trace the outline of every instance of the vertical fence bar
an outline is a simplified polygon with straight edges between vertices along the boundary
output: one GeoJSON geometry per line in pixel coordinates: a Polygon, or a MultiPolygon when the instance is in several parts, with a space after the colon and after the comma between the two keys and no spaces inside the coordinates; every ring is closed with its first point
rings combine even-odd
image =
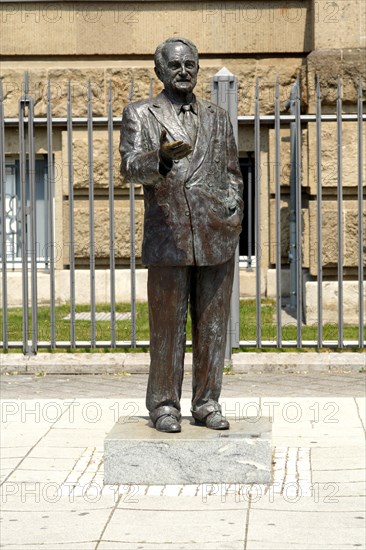
{"type": "Polygon", "coordinates": [[[95,288],[95,238],[94,229],[95,225],[94,218],[94,171],[93,148],[93,123],[92,100],[91,83],[89,80],[88,85],[88,99],[87,120],[88,142],[88,150],[89,200],[89,227],[90,249],[90,300],[91,322],[90,333],[91,347],[95,349],[96,343],[96,320],[95,315],[96,311],[95,288]]]}
{"type": "Polygon", "coordinates": [[[317,278],[318,282],[317,299],[318,338],[317,345],[319,349],[323,347],[323,301],[322,286],[323,280],[322,251],[323,247],[322,230],[322,177],[321,154],[321,150],[322,146],[321,141],[321,97],[319,77],[317,75],[316,82],[316,147],[317,179],[317,278]]]}
{"type": "Polygon", "coordinates": [[[49,241],[47,244],[47,250],[49,250],[50,291],[50,341],[51,349],[55,349],[56,345],[56,327],[55,304],[55,259],[54,252],[55,248],[54,229],[54,171],[53,148],[52,106],[51,91],[51,87],[50,80],[48,80],[47,97],[47,150],[48,170],[47,174],[48,196],[48,233],[49,241]]]}
{"type": "MultiPolygon", "coordinates": [[[[290,156],[291,160],[290,183],[290,217],[289,221],[290,243],[288,256],[290,267],[290,303],[289,308],[292,312],[296,311],[297,296],[296,259],[296,173],[297,169],[296,152],[296,122],[290,122],[290,156]]],[[[296,106],[297,84],[296,81],[291,88],[289,101],[286,103],[291,115],[296,115],[296,106]]]]}
{"type": "Polygon", "coordinates": [[[113,108],[112,81],[109,82],[108,105],[108,148],[109,170],[109,216],[110,242],[110,303],[111,343],[112,348],[116,348],[116,310],[115,287],[115,230],[114,225],[115,221],[114,204],[114,169],[113,146],[113,108]]]}
{"type": "Polygon", "coordinates": [[[261,222],[260,213],[261,178],[260,147],[260,108],[259,85],[259,80],[257,77],[255,91],[255,126],[254,130],[255,144],[255,183],[256,187],[255,196],[255,240],[256,262],[256,344],[257,348],[262,347],[261,302],[261,252],[260,229],[261,222]]]}
{"type": "MultiPolygon", "coordinates": [[[[135,186],[131,183],[129,186],[130,214],[130,270],[131,292],[131,347],[136,347],[136,262],[135,239],[135,186]]],[[[129,101],[132,100],[134,93],[134,82],[132,78],[131,83],[129,97],[129,101]]]]}
{"type": "Polygon", "coordinates": [[[360,76],[358,86],[358,110],[357,108],[358,121],[357,125],[358,127],[358,275],[359,297],[359,339],[358,337],[359,348],[364,347],[364,304],[363,299],[364,277],[364,263],[363,240],[363,214],[363,176],[362,172],[363,168],[363,141],[362,128],[363,108],[362,85],[361,77],[360,76]]]}
{"type": "Polygon", "coordinates": [[[8,323],[7,300],[7,253],[6,230],[6,175],[5,152],[5,139],[4,118],[3,95],[3,91],[2,80],[0,80],[0,184],[1,188],[0,190],[1,212],[0,211],[1,221],[0,229],[1,235],[2,261],[2,330],[3,350],[8,351],[8,323]]]}
{"type": "Polygon", "coordinates": [[[247,226],[248,236],[248,244],[247,265],[247,269],[251,271],[252,265],[252,248],[253,244],[252,225],[252,193],[253,175],[251,159],[251,154],[249,157],[250,161],[248,167],[248,204],[247,208],[248,216],[247,226]]]}
{"type": "Polygon", "coordinates": [[[338,347],[343,349],[343,213],[342,209],[343,205],[342,166],[342,94],[340,77],[338,77],[337,98],[337,192],[338,236],[338,347]]]}
{"type": "Polygon", "coordinates": [[[301,132],[301,110],[300,87],[300,83],[298,78],[296,86],[295,114],[296,136],[296,280],[297,292],[296,297],[297,325],[297,347],[302,348],[302,322],[303,318],[302,303],[302,218],[302,179],[301,132]]]}
{"type": "Polygon", "coordinates": [[[28,331],[29,327],[28,312],[29,303],[28,288],[28,259],[27,242],[28,238],[27,221],[27,199],[26,176],[26,151],[25,128],[25,108],[28,92],[28,73],[24,74],[24,94],[19,103],[19,166],[20,188],[21,216],[21,246],[22,268],[22,325],[23,347],[23,354],[29,354],[28,331]]]}
{"type": "Polygon", "coordinates": [[[73,131],[71,86],[70,81],[68,81],[67,114],[67,137],[68,159],[68,177],[69,211],[69,253],[70,275],[70,344],[71,348],[76,348],[75,304],[75,268],[74,245],[74,187],[73,164],[73,131]]]}
{"type": "Polygon", "coordinates": [[[32,340],[31,353],[36,354],[38,342],[38,312],[37,269],[37,242],[36,219],[36,203],[35,160],[34,133],[34,102],[32,97],[28,96],[28,140],[29,158],[28,162],[29,170],[29,194],[30,200],[29,204],[30,212],[30,240],[31,244],[30,248],[31,258],[31,304],[32,326],[32,340]]]}
{"type": "Polygon", "coordinates": [[[281,176],[280,153],[280,104],[279,83],[277,77],[276,81],[275,100],[275,187],[276,185],[275,194],[276,222],[276,311],[277,333],[277,347],[282,348],[282,332],[281,319],[282,303],[281,280],[281,214],[281,176]]]}

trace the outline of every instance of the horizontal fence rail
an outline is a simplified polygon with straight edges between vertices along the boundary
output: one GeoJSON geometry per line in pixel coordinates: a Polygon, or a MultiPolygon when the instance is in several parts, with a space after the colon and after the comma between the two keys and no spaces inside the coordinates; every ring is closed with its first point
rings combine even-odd
{"type": "MultiPolygon", "coordinates": [[[[116,252],[115,175],[113,131],[120,127],[121,117],[113,116],[112,82],[108,91],[107,116],[94,116],[92,86],[88,82],[87,117],[73,116],[73,99],[69,82],[66,106],[67,117],[53,117],[51,86],[48,82],[46,117],[35,117],[33,99],[29,94],[28,77],[25,76],[23,96],[19,98],[19,117],[6,117],[2,85],[0,80],[0,200],[2,323],[2,340],[0,344],[4,352],[18,347],[25,354],[35,354],[41,348],[125,348],[148,347],[150,341],[139,338],[137,326],[136,271],[136,211],[135,186],[129,185],[130,305],[130,338],[119,340],[116,290],[116,252]],[[76,284],[78,267],[75,258],[75,155],[73,137],[75,129],[85,129],[87,137],[87,189],[83,197],[88,204],[90,308],[88,336],[77,338],[78,318],[76,284]],[[94,179],[96,130],[106,129],[108,158],[105,168],[108,182],[109,284],[109,339],[99,340],[96,291],[96,275],[97,271],[95,241],[96,188],[94,179]],[[69,328],[67,339],[57,339],[56,238],[56,209],[56,195],[56,185],[54,151],[55,134],[66,133],[65,152],[67,160],[63,175],[67,214],[69,295],[67,299],[69,328]],[[12,328],[9,324],[9,279],[12,272],[21,272],[22,312],[22,339],[12,339],[12,328]],[[41,130],[47,134],[43,220],[37,218],[36,178],[38,162],[34,143],[41,130]],[[40,269],[49,274],[49,337],[40,336],[40,321],[38,291],[40,269]],[[8,184],[6,146],[7,135],[15,130],[19,133],[19,149],[14,170],[16,183],[8,184]],[[45,256],[41,263],[37,256],[38,232],[41,220],[48,239],[45,256]],[[12,255],[7,252],[11,244],[12,255]]],[[[335,114],[322,113],[321,86],[316,82],[315,114],[302,114],[299,81],[293,84],[286,114],[281,111],[279,84],[275,84],[273,114],[261,114],[260,80],[255,83],[254,115],[238,116],[237,123],[249,127],[254,134],[253,166],[249,162],[248,175],[247,217],[248,251],[246,270],[253,271],[255,279],[255,338],[239,340],[239,347],[268,348],[305,347],[364,348],[366,344],[364,321],[364,228],[363,224],[365,187],[363,179],[364,159],[362,127],[366,117],[363,113],[362,81],[358,85],[357,113],[343,113],[342,83],[339,78],[335,114]],[[323,254],[327,244],[323,238],[323,159],[322,123],[333,123],[337,143],[336,166],[337,253],[337,338],[328,339],[324,333],[323,254]],[[345,338],[344,307],[344,267],[345,233],[343,208],[345,199],[344,184],[344,161],[347,151],[344,147],[344,126],[352,121],[356,125],[357,155],[357,243],[351,243],[357,251],[358,318],[356,339],[345,338]],[[302,161],[304,153],[302,130],[315,125],[315,151],[317,290],[317,324],[315,338],[304,338],[304,273],[302,248],[304,195],[302,177],[302,161]],[[263,215],[262,193],[268,182],[261,165],[263,130],[274,130],[274,184],[276,296],[274,319],[275,333],[269,339],[263,328],[264,319],[262,277],[267,265],[263,265],[262,254],[263,238],[261,234],[263,215]],[[290,247],[287,267],[290,273],[290,301],[288,308],[296,326],[296,336],[290,339],[284,335],[282,314],[285,303],[282,290],[283,258],[281,252],[281,201],[282,185],[281,128],[290,129],[289,153],[291,160],[291,172],[289,180],[290,247]]],[[[131,82],[129,100],[133,100],[134,86],[131,82]]]]}

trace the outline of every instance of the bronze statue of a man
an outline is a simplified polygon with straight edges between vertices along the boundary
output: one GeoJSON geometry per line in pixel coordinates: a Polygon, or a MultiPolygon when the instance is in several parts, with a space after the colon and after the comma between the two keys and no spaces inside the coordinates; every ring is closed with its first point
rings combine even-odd
{"type": "Polygon", "coordinates": [[[180,400],[183,376],[188,302],[192,318],[193,379],[191,412],[196,423],[217,430],[229,429],[229,423],[221,413],[221,408],[218,402],[221,390],[227,329],[234,267],[234,255],[240,233],[243,211],[242,180],[232,128],[226,111],[209,102],[201,100],[193,94],[199,68],[197,47],[189,40],[184,38],[170,38],[158,46],[155,53],[155,72],[164,85],[164,91],[154,98],[129,104],[123,111],[120,146],[121,160],[121,173],[129,183],[139,182],[143,184],[145,206],[144,235],[142,249],[142,263],[148,266],[148,293],[151,358],[146,403],[152,421],[157,430],[165,432],[180,432],[180,400]]]}

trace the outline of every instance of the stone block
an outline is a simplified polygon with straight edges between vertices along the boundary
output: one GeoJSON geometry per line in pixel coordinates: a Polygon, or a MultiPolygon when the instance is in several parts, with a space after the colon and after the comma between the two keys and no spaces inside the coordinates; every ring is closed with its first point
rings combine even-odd
{"type": "MultiPolygon", "coordinates": [[[[252,267],[250,271],[246,268],[240,267],[239,272],[239,281],[240,295],[240,299],[245,298],[254,298],[256,294],[256,274],[255,267],[252,267]]],[[[266,275],[265,270],[261,269],[261,295],[264,296],[266,295],[266,275]]]]}
{"type": "MultiPolygon", "coordinates": [[[[323,202],[322,215],[322,236],[323,244],[322,263],[323,267],[337,267],[339,262],[338,245],[338,208],[336,200],[328,200],[323,202]]],[[[345,200],[343,203],[342,213],[343,223],[344,260],[343,265],[346,267],[356,267],[359,265],[358,254],[358,209],[357,201],[353,200],[345,200]]],[[[309,208],[310,232],[311,237],[310,248],[310,274],[316,276],[317,272],[317,244],[318,240],[317,231],[317,206],[315,201],[309,201],[309,208]]],[[[366,222],[366,201],[363,201],[363,207],[364,227],[366,222]]],[[[366,236],[364,231],[363,240],[364,251],[366,247],[366,236]]]]}
{"type": "Polygon", "coordinates": [[[56,66],[47,71],[47,78],[51,81],[52,87],[52,108],[53,116],[64,117],[67,115],[67,106],[68,82],[70,81],[71,98],[72,106],[72,115],[75,117],[84,117],[87,115],[88,101],[88,82],[91,82],[92,110],[94,116],[106,116],[107,112],[106,98],[105,93],[105,77],[103,68],[83,67],[78,66],[70,68],[56,66]]]}
{"type": "MultiPolygon", "coordinates": [[[[93,169],[94,187],[97,189],[103,189],[107,190],[109,187],[109,163],[108,140],[108,132],[105,130],[93,130],[93,169]]],[[[73,132],[73,166],[74,186],[75,190],[89,188],[88,136],[84,129],[75,129],[73,132]]],[[[117,130],[113,132],[113,154],[114,188],[127,188],[127,185],[120,174],[119,131],[117,130]]],[[[63,164],[63,189],[64,195],[68,195],[68,185],[67,132],[62,132],[62,143],[64,163],[63,164]]],[[[142,189],[139,184],[138,189],[142,189]]]]}
{"type": "MultiPolygon", "coordinates": [[[[342,79],[343,103],[345,107],[357,104],[358,92],[358,83],[360,76],[363,82],[363,96],[366,92],[366,68],[365,57],[366,53],[365,46],[361,48],[356,47],[351,49],[335,49],[334,38],[333,35],[332,40],[331,49],[329,46],[325,49],[316,49],[308,55],[305,69],[306,75],[302,80],[302,99],[308,108],[309,112],[315,112],[316,100],[316,78],[319,77],[319,81],[322,101],[322,106],[325,111],[330,106],[335,107],[336,103],[338,86],[338,75],[342,79]]],[[[334,3],[334,7],[341,4],[334,3]]],[[[355,106],[352,111],[355,112],[355,106]]]]}
{"type": "MultiPolygon", "coordinates": [[[[88,259],[90,248],[89,225],[89,200],[75,199],[74,206],[74,235],[73,240],[76,259],[88,259]]],[[[94,225],[94,242],[96,259],[102,259],[109,258],[109,244],[110,240],[109,227],[109,207],[107,199],[96,199],[94,213],[95,218],[94,225]]],[[[125,258],[130,258],[130,225],[129,202],[124,200],[115,200],[115,255],[116,259],[125,258]]],[[[135,244],[137,257],[141,257],[141,250],[143,230],[143,217],[144,209],[142,201],[136,201],[135,210],[135,244]]],[[[67,265],[69,256],[68,245],[70,241],[68,224],[69,214],[68,209],[69,205],[68,201],[64,201],[64,257],[65,265],[67,265]]]]}
{"type": "MultiPolygon", "coordinates": [[[[4,147],[4,152],[6,156],[18,158],[19,154],[19,131],[18,126],[14,127],[7,127],[5,134],[4,147]]],[[[47,154],[47,132],[45,127],[37,127],[34,136],[34,146],[36,155],[42,155],[47,154]]],[[[56,156],[61,147],[60,138],[60,132],[55,131],[53,135],[53,150],[56,156]]],[[[57,172],[58,167],[56,167],[57,172]]],[[[57,173],[55,177],[57,178],[57,173]]]]}
{"type": "Polygon", "coordinates": [[[336,47],[345,51],[349,48],[358,48],[366,46],[365,34],[366,20],[366,14],[363,0],[344,0],[341,2],[330,2],[327,0],[317,0],[314,4],[314,11],[313,15],[314,27],[314,40],[313,49],[316,50],[336,47]]]}
{"type": "MultiPolygon", "coordinates": [[[[75,288],[76,304],[81,305],[90,304],[90,269],[75,269],[75,288]]],[[[115,288],[116,302],[130,302],[131,298],[131,289],[130,291],[131,278],[130,269],[115,269],[115,288]]],[[[95,281],[96,303],[110,303],[110,273],[109,269],[97,269],[95,272],[95,281]]],[[[70,270],[56,270],[56,300],[58,304],[70,303],[70,270]]],[[[147,301],[147,269],[136,269],[136,297],[137,301],[147,301]]]]}
{"type": "MultiPolygon", "coordinates": [[[[286,102],[289,101],[291,88],[301,70],[301,61],[290,57],[288,58],[282,58],[275,61],[272,59],[259,59],[257,63],[255,76],[259,78],[260,90],[260,104],[261,114],[274,114],[276,80],[278,79],[279,86],[280,108],[282,113],[286,112],[286,102]]],[[[254,96],[253,101],[252,114],[254,114],[254,96]]]]}
{"type": "MultiPolygon", "coordinates": [[[[328,192],[336,193],[338,181],[337,155],[338,151],[337,134],[336,122],[323,122],[321,128],[321,154],[322,176],[322,188],[328,192]]],[[[357,122],[344,122],[342,126],[342,187],[347,188],[354,188],[352,191],[357,193],[358,177],[358,135],[357,122]]],[[[309,146],[308,150],[309,162],[309,172],[308,176],[310,189],[311,194],[316,194],[317,184],[316,130],[315,124],[309,124],[309,146]]],[[[366,125],[363,125],[363,143],[366,143],[366,125]]],[[[366,181],[366,165],[364,162],[363,167],[363,181],[366,181]]]]}
{"type": "Polygon", "coordinates": [[[252,126],[244,125],[239,125],[238,132],[238,146],[239,156],[243,157],[247,157],[248,152],[254,152],[255,148],[254,141],[254,129],[252,126]]]}
{"type": "MultiPolygon", "coordinates": [[[[267,291],[266,296],[269,298],[275,298],[277,294],[276,283],[276,269],[267,269],[267,291]]],[[[290,294],[290,271],[287,267],[281,270],[281,293],[282,297],[288,297],[290,294]]]]}
{"type": "Polygon", "coordinates": [[[153,485],[215,483],[271,483],[271,424],[268,418],[262,418],[255,422],[251,419],[229,419],[231,423],[231,430],[220,432],[195,425],[191,419],[186,417],[182,418],[182,433],[169,434],[156,431],[147,417],[121,417],[104,440],[104,484],[144,484],[153,485]]]}
{"type": "MultiPolygon", "coordinates": [[[[281,256],[283,264],[288,264],[288,255],[290,247],[290,200],[288,196],[281,199],[280,214],[281,218],[280,222],[281,236],[281,256]]],[[[310,244],[309,219],[309,213],[306,200],[306,202],[303,206],[301,219],[302,227],[302,261],[303,267],[309,267],[309,248],[310,244]]],[[[272,198],[270,200],[270,241],[269,245],[270,259],[270,264],[276,264],[276,250],[277,246],[276,233],[276,200],[272,198]]]]}
{"type": "Polygon", "coordinates": [[[259,77],[260,89],[260,110],[261,114],[273,114],[274,110],[276,80],[278,77],[279,84],[281,107],[281,111],[285,113],[285,105],[289,97],[291,87],[297,76],[301,68],[299,60],[295,58],[287,58],[276,61],[275,60],[266,58],[258,60],[250,59],[229,59],[218,62],[212,66],[206,66],[207,61],[203,61],[200,70],[196,90],[196,95],[210,101],[211,95],[211,78],[224,66],[238,78],[238,115],[245,115],[254,114],[255,110],[255,92],[256,78],[259,77]]]}
{"type": "Polygon", "coordinates": [[[153,65],[150,61],[149,66],[137,67],[125,67],[107,68],[105,74],[107,85],[111,82],[112,86],[113,100],[113,116],[122,116],[123,108],[131,101],[137,101],[149,98],[151,93],[154,96],[161,92],[163,88],[162,83],[157,78],[154,71],[153,65]]]}
{"type": "MultiPolygon", "coordinates": [[[[281,190],[284,188],[287,193],[289,192],[291,173],[291,151],[290,128],[282,128],[280,131],[280,182],[281,190]]],[[[275,195],[276,189],[276,163],[275,148],[276,146],[275,129],[269,129],[269,150],[268,175],[270,186],[270,192],[275,195]]],[[[302,187],[308,186],[308,130],[303,129],[301,133],[301,139],[302,145],[301,149],[302,153],[301,164],[301,181],[302,187]]]]}
{"type": "Polygon", "coordinates": [[[4,111],[5,117],[19,117],[19,102],[24,92],[24,74],[27,69],[28,71],[29,94],[34,100],[34,112],[35,116],[45,116],[46,112],[47,84],[47,73],[45,69],[39,69],[33,68],[30,70],[26,67],[19,69],[16,64],[14,66],[6,67],[1,62],[0,77],[2,81],[4,102],[4,111]]]}
{"type": "MultiPolygon", "coordinates": [[[[359,290],[357,281],[343,281],[343,319],[345,324],[352,324],[357,325],[359,318],[359,290]]],[[[331,323],[333,324],[338,322],[338,295],[339,289],[337,281],[324,281],[322,284],[323,306],[323,323],[331,323]]],[[[318,321],[318,309],[317,305],[318,281],[305,281],[304,291],[305,317],[307,325],[316,325],[318,321]]],[[[363,299],[364,311],[364,323],[366,323],[366,289],[364,289],[363,299]]]]}

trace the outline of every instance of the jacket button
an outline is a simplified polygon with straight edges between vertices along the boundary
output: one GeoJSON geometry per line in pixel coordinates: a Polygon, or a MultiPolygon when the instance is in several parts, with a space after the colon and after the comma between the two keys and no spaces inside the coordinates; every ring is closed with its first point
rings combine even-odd
{"type": "Polygon", "coordinates": [[[187,183],[186,185],[185,183],[185,188],[188,189],[190,189],[191,185],[187,183]]]}
{"type": "Polygon", "coordinates": [[[176,164],[179,163],[179,159],[174,159],[174,163],[176,164]]]}
{"type": "Polygon", "coordinates": [[[185,214],[188,218],[190,214],[188,210],[186,210],[185,213],[185,214]]]}
{"type": "Polygon", "coordinates": [[[214,159],[217,164],[220,160],[220,157],[216,156],[218,157],[214,157],[216,158],[214,159]]]}

